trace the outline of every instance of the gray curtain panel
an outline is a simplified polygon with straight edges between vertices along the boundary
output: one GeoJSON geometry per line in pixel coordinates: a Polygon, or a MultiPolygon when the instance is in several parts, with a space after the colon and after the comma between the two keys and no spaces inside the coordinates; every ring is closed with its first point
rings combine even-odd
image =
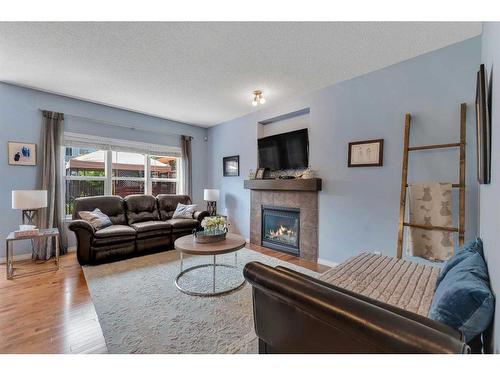
{"type": "Polygon", "coordinates": [[[192,199],[192,160],[191,145],[192,137],[183,135],[182,134],[180,142],[181,146],[182,178],[183,194],[189,195],[192,199]]]}
{"type": "MultiPolygon", "coordinates": [[[[42,116],[42,144],[43,158],[41,174],[41,190],[47,190],[47,208],[41,210],[39,227],[44,228],[58,228],[61,234],[60,243],[61,241],[60,254],[64,254],[67,249],[67,239],[64,220],[64,184],[62,172],[63,168],[61,156],[63,142],[64,126],[64,115],[60,113],[47,111],[43,111],[42,116]]],[[[48,259],[55,254],[55,250],[56,244],[54,238],[48,238],[45,243],[42,243],[37,254],[33,254],[35,258],[43,260],[48,259]]]]}

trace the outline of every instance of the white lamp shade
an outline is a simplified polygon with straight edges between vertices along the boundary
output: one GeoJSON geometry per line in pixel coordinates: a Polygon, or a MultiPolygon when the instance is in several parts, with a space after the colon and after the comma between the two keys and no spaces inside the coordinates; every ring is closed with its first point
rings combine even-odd
{"type": "Polygon", "coordinates": [[[207,201],[218,201],[220,193],[218,189],[204,189],[204,200],[207,201]]]}
{"type": "Polygon", "coordinates": [[[38,209],[47,207],[47,190],[12,190],[12,209],[29,210],[34,209],[38,209]]]}

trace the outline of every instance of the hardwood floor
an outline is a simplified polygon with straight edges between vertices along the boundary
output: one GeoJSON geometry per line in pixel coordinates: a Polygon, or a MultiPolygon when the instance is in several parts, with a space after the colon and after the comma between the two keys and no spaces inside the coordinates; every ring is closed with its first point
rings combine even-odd
{"type": "MultiPolygon", "coordinates": [[[[75,252],[61,257],[61,267],[59,271],[6,280],[5,264],[0,264],[0,353],[106,353],[107,349],[101,329],[82,270],[76,259],[75,252]]],[[[247,244],[247,248],[321,273],[329,269],[329,267],[302,260],[293,256],[271,250],[255,245],[247,244]]],[[[34,265],[31,261],[15,262],[16,268],[27,272],[35,268],[52,267],[52,263],[34,265]]]]}
{"type": "Polygon", "coordinates": [[[252,244],[247,243],[246,248],[259,252],[265,255],[271,256],[276,258],[302,267],[320,273],[327,271],[331,267],[320,264],[304,260],[289,254],[284,253],[276,251],[260,246],[252,244]]]}
{"type": "MultiPolygon", "coordinates": [[[[74,252],[61,257],[61,267],[59,271],[7,280],[5,273],[5,265],[1,264],[0,281],[0,353],[103,353],[107,351],[104,339],[82,270],[77,261],[74,252]]],[[[30,268],[52,267],[52,264],[33,264],[30,260],[14,264],[28,272],[30,268]]]]}

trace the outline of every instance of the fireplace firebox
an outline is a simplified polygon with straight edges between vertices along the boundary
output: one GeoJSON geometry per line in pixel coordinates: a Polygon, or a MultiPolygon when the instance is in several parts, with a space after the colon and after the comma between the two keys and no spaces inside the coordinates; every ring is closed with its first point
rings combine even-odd
{"type": "Polygon", "coordinates": [[[261,236],[262,246],[289,253],[298,256],[300,255],[300,208],[268,206],[262,205],[262,219],[261,236]]]}

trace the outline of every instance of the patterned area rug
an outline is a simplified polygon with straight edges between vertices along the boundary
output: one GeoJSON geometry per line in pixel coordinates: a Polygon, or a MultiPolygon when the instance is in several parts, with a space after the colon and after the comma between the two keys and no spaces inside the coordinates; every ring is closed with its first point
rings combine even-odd
{"type": "MultiPolygon", "coordinates": [[[[175,287],[174,280],[180,269],[179,255],[177,251],[165,252],[97,266],[87,266],[83,268],[92,299],[94,303],[109,353],[257,353],[257,341],[253,327],[251,288],[248,284],[230,294],[214,297],[195,297],[184,294],[175,287]]],[[[242,276],[242,270],[245,264],[251,261],[257,261],[273,266],[282,265],[315,277],[319,274],[248,249],[243,249],[238,252],[238,264],[239,272],[221,267],[217,268],[216,280],[219,285],[237,285],[242,276]]],[[[212,268],[200,268],[180,280],[183,288],[206,289],[211,287],[212,268]]],[[[184,269],[191,266],[211,262],[211,257],[184,257],[184,269]]],[[[235,262],[234,254],[217,256],[217,262],[231,264],[235,262]]]]}

